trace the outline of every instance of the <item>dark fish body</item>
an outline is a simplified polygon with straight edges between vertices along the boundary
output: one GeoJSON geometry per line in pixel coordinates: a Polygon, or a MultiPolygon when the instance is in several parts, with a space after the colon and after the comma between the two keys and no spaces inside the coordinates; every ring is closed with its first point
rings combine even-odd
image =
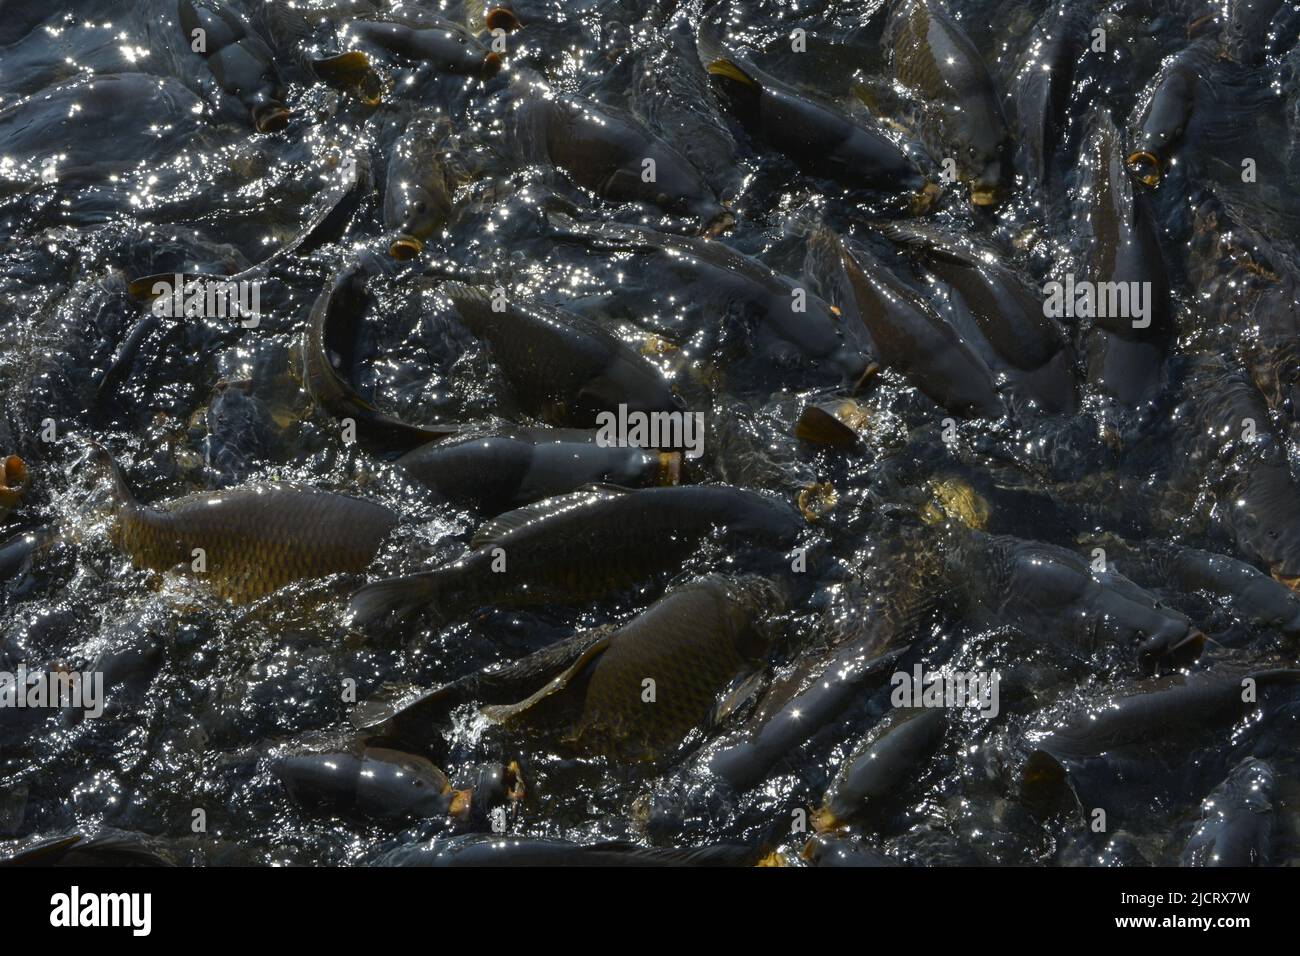
{"type": "Polygon", "coordinates": [[[1268,51],[1270,24],[1283,6],[1283,0],[1230,0],[1226,5],[1226,16],[1223,21],[1220,42],[1223,53],[1229,60],[1249,66],[1261,66],[1268,51]]]}
{"type": "Polygon", "coordinates": [[[275,760],[275,769],[294,803],[314,809],[325,809],[379,819],[442,817],[450,811],[458,795],[444,773],[424,757],[378,747],[367,747],[349,751],[286,755],[275,760]]]}
{"type": "Polygon", "coordinates": [[[709,74],[747,130],[810,171],[833,178],[849,186],[863,186],[919,193],[927,183],[924,176],[909,157],[884,133],[803,96],[748,64],[734,59],[719,59],[708,65],[709,74]]]}
{"type": "Polygon", "coordinates": [[[531,413],[554,425],[584,428],[596,427],[599,412],[617,411],[622,404],[630,411],[649,413],[681,410],[665,378],[646,358],[587,318],[541,303],[511,299],[498,311],[487,292],[457,283],[449,283],[441,287],[451,299],[464,325],[473,335],[488,342],[494,358],[511,387],[514,396],[531,413]]]}
{"type": "Polygon", "coordinates": [[[285,89],[269,46],[253,32],[250,25],[229,7],[215,5],[209,0],[179,0],[179,22],[187,43],[193,48],[198,31],[202,31],[203,49],[197,51],[205,58],[208,68],[222,90],[238,99],[249,112],[258,132],[272,132],[285,128],[291,115],[284,104],[285,89]]]}
{"type": "MultiPolygon", "coordinates": [[[[1184,389],[1189,398],[1175,420],[1183,423],[1183,432],[1175,438],[1189,466],[1187,477],[1195,476],[1200,489],[1213,489],[1210,504],[1219,503],[1207,517],[1235,541],[1238,552],[1290,587],[1300,583],[1300,499],[1282,444],[1272,430],[1266,403],[1245,375],[1230,368],[1216,355],[1195,358],[1184,389]],[[1249,440],[1244,439],[1248,427],[1255,431],[1249,440]]],[[[1184,491],[1195,498],[1199,488],[1189,485],[1184,491]]]]}
{"type": "Polygon", "coordinates": [[[1001,404],[990,369],[942,318],[881,264],[840,244],[840,259],[860,313],[884,364],[898,369],[933,401],[954,412],[1000,418],[1001,404]]]}
{"type": "Polygon", "coordinates": [[[955,160],[959,178],[971,185],[971,201],[978,206],[991,206],[999,202],[1009,173],[1008,131],[992,79],[974,46],[939,0],[903,0],[892,12],[885,41],[892,49],[894,72],[900,82],[918,93],[927,102],[926,137],[936,158],[955,160]]]}
{"type": "Polygon", "coordinates": [[[1059,761],[1072,762],[1135,747],[1149,746],[1168,737],[1211,732],[1213,727],[1232,722],[1255,705],[1245,700],[1243,681],[1248,678],[1256,683],[1260,697],[1269,686],[1293,687],[1300,683],[1300,670],[1279,670],[1246,672],[1236,675],[1212,671],[1142,682],[1085,707],[1055,723],[1051,730],[1037,742],[1037,748],[1059,761]]]}
{"type": "Polygon", "coordinates": [[[627,487],[676,483],[680,470],[680,453],[625,447],[603,447],[595,441],[593,434],[563,430],[533,429],[510,434],[434,443],[415,449],[395,461],[398,468],[448,501],[489,514],[497,514],[542,499],[566,493],[590,484],[609,484],[627,487]]]}
{"type": "Polygon", "coordinates": [[[530,149],[543,145],[545,156],[554,165],[563,169],[580,186],[612,202],[644,202],[660,207],[664,211],[698,220],[702,231],[715,231],[725,227],[729,217],[698,170],[679,151],[630,117],[587,100],[529,89],[519,106],[519,135],[530,149]],[[646,161],[653,161],[653,180],[649,180],[650,167],[646,161]]]}
{"type": "Polygon", "coordinates": [[[802,690],[776,707],[761,707],[755,726],[712,754],[708,763],[709,770],[737,792],[743,792],[758,784],[769,770],[796,747],[840,715],[855,700],[871,688],[884,683],[908,647],[874,656],[865,646],[853,644],[838,651],[816,678],[802,690]]]}
{"type": "Polygon", "coordinates": [[[544,697],[581,695],[581,709],[572,738],[580,749],[628,760],[653,759],[673,749],[690,731],[704,728],[723,691],[746,671],[758,665],[766,654],[767,642],[756,627],[764,611],[776,606],[771,588],[763,582],[711,577],[673,590],[627,624],[590,648],[572,667],[529,700],[512,707],[485,709],[485,713],[498,720],[513,719],[544,697]],[[653,681],[652,690],[647,690],[646,680],[653,681]]]}
{"type": "Polygon", "coordinates": [[[1088,48],[1089,28],[1096,15],[1096,5],[1090,0],[1058,0],[1035,24],[1015,83],[1014,92],[1023,145],[1027,151],[1030,170],[1040,187],[1047,185],[1052,172],[1051,160],[1066,131],[1068,124],[1067,112],[1077,64],[1088,48]]]}
{"type": "Polygon", "coordinates": [[[1158,185],[1176,150],[1180,146],[1196,105],[1198,87],[1213,64],[1217,50],[1216,41],[1203,36],[1169,58],[1161,68],[1148,91],[1139,103],[1132,123],[1131,144],[1126,163],[1135,176],[1148,187],[1158,185]]]}
{"type": "Polygon", "coordinates": [[[54,534],[50,529],[45,528],[34,531],[20,533],[0,543],[0,583],[6,582],[28,571],[34,559],[54,538],[54,534]]]}
{"type": "Polygon", "coordinates": [[[272,426],[270,413],[265,404],[237,384],[224,384],[219,387],[206,412],[205,462],[217,487],[241,483],[254,469],[259,458],[264,456],[271,442],[272,426]]]}
{"type": "Polygon", "coordinates": [[[674,235],[636,226],[578,223],[554,213],[550,218],[567,233],[609,243],[611,247],[651,251],[675,266],[696,273],[707,289],[711,300],[719,300],[723,309],[733,305],[742,312],[757,315],[759,342],[766,340],[773,351],[793,345],[805,362],[827,365],[852,382],[858,380],[870,362],[858,348],[846,343],[839,319],[822,299],[808,293],[804,298],[805,311],[795,312],[796,283],[753,258],[736,251],[719,240],[674,235]]]}
{"type": "Polygon", "coordinates": [[[530,606],[593,600],[680,568],[716,530],[725,543],[783,550],[793,545],[805,524],[790,505],[730,486],[680,486],[625,492],[604,489],[566,495],[508,513],[482,527],[472,543],[474,550],[456,561],[435,570],[371,584],[354,594],[349,612],[356,623],[364,623],[392,611],[407,611],[428,603],[444,614],[454,614],[482,606],[530,606]]]}
{"type": "Polygon", "coordinates": [[[844,868],[851,867],[890,867],[898,865],[895,861],[859,841],[822,834],[817,834],[810,837],[800,855],[812,866],[844,868]]]}
{"type": "Polygon", "coordinates": [[[56,157],[55,181],[62,184],[99,181],[174,154],[195,129],[203,102],[179,81],[140,73],[124,73],[75,78],[0,111],[0,154],[14,161],[23,180],[33,183],[40,182],[45,160],[56,157]],[[122,103],[134,104],[131,111],[122,112],[122,103]]]}
{"type": "Polygon", "coordinates": [[[501,57],[487,48],[472,34],[458,24],[428,16],[417,25],[380,21],[350,21],[345,26],[344,44],[354,41],[363,46],[377,47],[405,58],[429,64],[436,71],[450,74],[490,78],[500,70],[501,57]]]}
{"type": "Polygon", "coordinates": [[[452,189],[441,153],[443,133],[432,119],[417,115],[395,143],[389,156],[383,206],[384,228],[391,235],[390,254],[401,261],[412,258],[420,254],[426,239],[445,228],[452,209],[452,189]]]}
{"type": "Polygon", "coordinates": [[[288,483],[271,483],[196,494],[159,505],[142,505],[135,500],[119,469],[104,452],[103,458],[112,471],[116,509],[113,542],[139,566],[163,572],[181,566],[208,582],[218,595],[239,603],[252,601],[296,580],[365,570],[397,519],[386,507],[360,499],[288,483]],[[202,549],[203,571],[195,567],[195,549],[202,549]]]}
{"type": "Polygon", "coordinates": [[[929,708],[912,711],[895,710],[885,720],[885,725],[875,729],[850,757],[827,793],[817,820],[818,829],[832,829],[913,780],[920,771],[920,765],[932,756],[943,738],[946,716],[942,708],[929,708]]]}
{"type": "Polygon", "coordinates": [[[1245,760],[1231,771],[1226,780],[1207,797],[1202,806],[1202,815],[1182,855],[1182,865],[1193,867],[1242,867],[1271,865],[1275,824],[1274,802],[1278,780],[1272,767],[1266,761],[1251,757],[1245,760]]]}
{"type": "Polygon", "coordinates": [[[996,252],[969,240],[948,235],[928,226],[900,223],[885,230],[889,237],[920,253],[926,271],[943,281],[961,297],[998,359],[1020,372],[1031,373],[1026,382],[1032,395],[1054,411],[1072,411],[1076,404],[1072,354],[1060,324],[1044,314],[1041,296],[1027,287],[1009,268],[1002,264],[996,252]]]}
{"type": "Polygon", "coordinates": [[[364,259],[359,259],[342,269],[322,292],[313,306],[302,348],[305,385],[312,398],[326,411],[341,422],[349,419],[356,423],[357,439],[379,450],[408,449],[452,434],[451,430],[411,425],[381,412],[357,393],[348,378],[353,359],[355,330],[369,302],[365,286],[370,268],[364,259]]]}
{"type": "Polygon", "coordinates": [[[1276,627],[1289,636],[1300,636],[1300,597],[1287,586],[1262,573],[1249,564],[1230,557],[1190,548],[1180,548],[1168,559],[1167,572],[1173,582],[1184,591],[1204,591],[1229,600],[1234,611],[1246,618],[1266,627],[1276,627]]]}
{"type": "Polygon", "coordinates": [[[374,862],[381,866],[516,867],[546,867],[569,866],[591,867],[716,866],[753,866],[765,851],[742,845],[722,845],[683,849],[644,847],[632,843],[614,842],[580,844],[557,839],[509,837],[476,834],[399,848],[387,853],[374,862]]]}
{"type": "Polygon", "coordinates": [[[1016,623],[1026,634],[1054,641],[1087,655],[1106,648],[1131,649],[1137,661],[1148,668],[1163,660],[1175,658],[1183,663],[1195,658],[1204,639],[1184,615],[1166,607],[1154,596],[1114,570],[1093,571],[1088,562],[1075,553],[1053,545],[1002,536],[975,534],[971,538],[969,553],[952,561],[953,573],[960,574],[973,601],[1002,620],[1016,623]]]}
{"type": "Polygon", "coordinates": [[[1121,137],[1108,114],[1099,114],[1084,149],[1084,161],[1090,184],[1087,213],[1092,232],[1087,276],[1099,291],[1104,283],[1123,290],[1142,290],[1149,314],[1140,320],[1135,314],[1108,314],[1125,310],[1106,307],[1107,315],[1095,317],[1086,335],[1089,381],[1127,407],[1136,407],[1160,385],[1164,359],[1172,332],[1172,312],[1169,281],[1144,197],[1136,196],[1125,165],[1121,137]]]}

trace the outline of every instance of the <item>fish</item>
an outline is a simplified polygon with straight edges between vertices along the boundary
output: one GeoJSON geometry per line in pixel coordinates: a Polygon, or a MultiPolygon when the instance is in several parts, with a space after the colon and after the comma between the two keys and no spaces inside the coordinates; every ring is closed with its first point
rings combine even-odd
{"type": "Polygon", "coordinates": [[[613,248],[650,252],[676,269],[688,270],[701,280],[705,293],[725,312],[735,311],[756,317],[755,350],[783,358],[792,346],[804,365],[823,366],[837,372],[850,383],[859,381],[871,363],[858,345],[847,338],[838,317],[827,303],[803,289],[803,311],[795,310],[801,286],[752,257],[736,251],[719,240],[673,235],[642,227],[611,223],[581,223],[559,213],[551,213],[549,218],[563,233],[613,248]]]}
{"type": "Polygon", "coordinates": [[[207,433],[204,440],[204,459],[215,486],[226,486],[244,481],[254,469],[257,460],[264,457],[271,444],[274,425],[267,405],[247,390],[246,383],[220,382],[205,414],[207,433]]]}
{"type": "MultiPolygon", "coordinates": [[[[428,64],[434,70],[441,73],[490,79],[500,71],[503,60],[500,55],[487,47],[473,34],[459,24],[426,14],[411,24],[389,21],[351,20],[344,23],[340,32],[340,46],[377,48],[406,59],[428,64]]],[[[322,68],[318,60],[317,73],[322,68]]]]}
{"type": "Polygon", "coordinates": [[[473,538],[470,553],[437,569],[369,584],[354,594],[347,611],[353,625],[364,625],[392,612],[405,613],[430,604],[442,615],[454,615],[480,606],[521,607],[592,600],[679,569],[715,532],[725,545],[782,551],[792,546],[804,528],[804,521],[788,503],[734,487],[694,485],[643,489],[592,488],[546,500],[512,511],[483,525],[473,538]]]}
{"type": "Polygon", "coordinates": [[[1091,0],[1057,0],[1037,21],[1030,35],[1014,84],[1014,94],[1020,126],[1020,140],[1028,156],[1028,165],[1035,180],[1045,189],[1051,185],[1053,177],[1052,159],[1068,130],[1069,120],[1067,112],[1074,84],[1076,67],[1089,48],[1090,28],[1097,15],[1097,4],[1091,0]]]}
{"type": "Polygon", "coordinates": [[[425,757],[380,747],[359,746],[348,749],[311,753],[292,753],[277,757],[273,762],[274,770],[294,803],[310,808],[339,811],[377,819],[433,818],[466,815],[472,796],[471,792],[454,790],[446,774],[425,757]]]}
{"type": "Polygon", "coordinates": [[[622,405],[630,412],[654,413],[680,411],[681,406],[661,372],[642,355],[592,321],[562,308],[486,290],[450,281],[440,288],[451,300],[461,321],[472,334],[486,341],[513,394],[528,411],[551,425],[585,428],[596,428],[600,412],[618,412],[622,405]]]}
{"type": "Polygon", "coordinates": [[[1169,279],[1145,196],[1136,196],[1125,166],[1121,137],[1108,112],[1095,113],[1081,159],[1088,186],[1085,206],[1079,213],[1090,225],[1086,278],[1092,281],[1099,312],[1084,333],[1088,379],[1100,390],[1129,409],[1139,407],[1161,385],[1164,362],[1172,336],[1172,309],[1169,279]],[[1107,288],[1122,291],[1129,303],[1128,309],[1122,308],[1123,299],[1114,296],[1115,308],[1101,306],[1107,288]],[[1132,297],[1135,290],[1145,297],[1147,315],[1138,318],[1132,297]]]}
{"type": "Polygon", "coordinates": [[[380,856],[374,861],[378,866],[517,867],[548,867],[571,866],[589,867],[714,866],[753,866],[768,851],[742,844],[726,844],[682,849],[641,846],[630,842],[611,841],[582,844],[554,838],[468,834],[462,836],[399,847],[380,856]]]}
{"type": "Polygon", "coordinates": [[[893,712],[855,749],[827,791],[821,807],[812,820],[818,832],[837,829],[846,821],[876,807],[883,800],[914,779],[942,741],[947,717],[941,708],[899,708],[893,712]]]}
{"type": "Polygon", "coordinates": [[[309,326],[301,346],[304,385],[314,401],[340,422],[355,421],[357,441],[381,452],[405,451],[456,433],[456,427],[412,425],[382,412],[358,394],[348,378],[354,351],[355,329],[369,303],[366,285],[369,277],[377,267],[364,256],[360,256],[340,270],[317,298],[309,317],[309,326]]]}
{"type": "Polygon", "coordinates": [[[568,493],[590,484],[609,484],[625,487],[679,484],[683,457],[678,451],[658,451],[632,447],[606,447],[599,444],[594,433],[569,429],[517,429],[506,433],[429,443],[407,453],[394,461],[395,466],[448,501],[492,516],[542,499],[568,493]]]}
{"type": "Polygon", "coordinates": [[[1004,197],[1010,170],[1010,133],[990,74],[974,45],[939,0],[903,0],[892,9],[884,41],[891,50],[894,75],[900,83],[916,92],[926,104],[924,134],[935,158],[953,160],[959,181],[970,183],[970,201],[977,207],[995,207],[1004,197]]]}
{"type": "Polygon", "coordinates": [[[29,477],[27,466],[20,456],[10,455],[0,461],[0,523],[3,523],[18,506],[26,493],[29,477]]]}
{"type": "Polygon", "coordinates": [[[383,207],[384,228],[392,237],[389,248],[390,255],[401,262],[420,256],[425,240],[445,227],[452,211],[452,196],[454,188],[443,151],[447,130],[432,117],[416,116],[395,143],[391,151],[387,168],[383,207]]]}
{"type": "Polygon", "coordinates": [[[276,66],[273,51],[254,31],[250,23],[228,6],[218,6],[210,0],[179,0],[179,23],[189,48],[202,56],[219,87],[226,93],[236,97],[249,112],[255,129],[261,134],[284,130],[292,115],[285,103],[286,88],[276,66]]]}
{"type": "Polygon", "coordinates": [[[197,493],[157,505],[144,505],[136,500],[119,465],[102,446],[92,446],[92,453],[110,474],[114,503],[113,543],[139,567],[163,572],[179,567],[207,583],[218,596],[238,604],[251,602],[297,580],[363,570],[372,561],[384,539],[397,523],[397,516],[386,507],[366,500],[287,482],[250,484],[222,491],[197,493]]]}
{"type": "Polygon", "coordinates": [[[922,260],[924,270],[954,291],[969,311],[997,359],[1021,374],[1031,395],[1051,411],[1069,413],[1077,406],[1072,349],[1059,322],[1044,314],[1042,298],[1005,265],[996,250],[971,239],[959,237],[925,224],[895,223],[881,230],[888,238],[905,246],[922,260]]]}
{"type": "Polygon", "coordinates": [[[654,205],[672,214],[693,219],[703,234],[714,235],[729,229],[735,218],[722,206],[700,172],[673,146],[626,113],[576,96],[554,93],[536,81],[524,81],[516,93],[515,134],[527,152],[539,151],[549,163],[564,170],[576,184],[611,202],[639,202],[654,205]]]}
{"type": "Polygon", "coordinates": [[[809,838],[800,855],[809,865],[820,867],[886,867],[899,866],[897,862],[862,842],[853,839],[833,836],[826,834],[815,834],[809,838]]]}
{"type": "Polygon", "coordinates": [[[915,161],[880,128],[850,118],[838,111],[802,95],[736,56],[714,58],[706,68],[724,99],[749,132],[811,172],[831,178],[851,187],[862,186],[913,194],[915,204],[922,209],[933,199],[938,187],[927,180],[915,161]]]}
{"type": "Polygon", "coordinates": [[[1181,590],[1187,592],[1205,591],[1229,601],[1234,612],[1266,628],[1276,628],[1289,637],[1300,637],[1300,595],[1247,563],[1227,556],[1192,548],[1163,546],[1160,550],[1168,555],[1165,562],[1169,579],[1181,590]]]}
{"type": "Polygon", "coordinates": [[[748,726],[713,751],[706,760],[709,773],[728,784],[736,792],[744,792],[756,786],[771,769],[794,749],[839,716],[855,699],[884,684],[910,646],[906,645],[881,653],[871,653],[876,640],[874,636],[867,642],[853,642],[839,649],[804,687],[783,701],[760,701],[756,717],[748,726]]]}
{"type": "Polygon", "coordinates": [[[989,367],[921,297],[865,251],[851,251],[843,242],[823,230],[823,240],[836,250],[860,315],[885,366],[896,368],[929,398],[950,411],[992,418],[1000,418],[1004,410],[989,367]]]}
{"type": "Polygon", "coordinates": [[[483,715],[499,723],[516,721],[545,699],[580,697],[580,715],[567,739],[581,751],[599,753],[625,761],[653,760],[673,749],[690,731],[704,728],[716,710],[721,694],[765,660],[769,644],[759,625],[781,602],[772,585],[760,579],[737,580],[713,575],[671,591],[630,622],[592,644],[574,664],[524,701],[512,705],[484,707],[483,715]]]}
{"type": "Polygon", "coordinates": [[[862,434],[870,423],[870,413],[852,398],[840,398],[806,406],[795,425],[794,434],[799,440],[839,447],[854,447],[860,443],[862,434]]]}
{"type": "Polygon", "coordinates": [[[1112,648],[1129,655],[1138,666],[1148,671],[1165,662],[1186,665],[1197,658],[1206,638],[1186,617],[1113,569],[1097,571],[1079,555],[1058,546],[1000,535],[990,536],[972,532],[968,545],[950,551],[951,571],[958,575],[975,606],[993,613],[999,621],[1014,622],[1023,633],[1089,655],[1112,648]]]}
{"type": "Polygon", "coordinates": [[[1276,770],[1266,761],[1251,756],[1234,767],[1225,780],[1203,801],[1201,816],[1182,854],[1180,865],[1194,867],[1233,867],[1266,866],[1272,864],[1278,780],[1276,770]]]}
{"type": "Polygon", "coordinates": [[[73,78],[0,110],[0,154],[9,159],[0,175],[0,192],[28,189],[48,181],[62,188],[104,184],[138,169],[154,170],[196,138],[203,102],[179,80],[129,72],[73,78]],[[126,101],[137,107],[125,115],[119,108],[126,101]]]}
{"type": "Polygon", "coordinates": [[[1230,0],[1225,5],[1227,16],[1223,18],[1219,40],[1222,53],[1228,60],[1248,66],[1262,66],[1268,51],[1271,24],[1283,5],[1283,0],[1230,0]]]}
{"type": "Polygon", "coordinates": [[[1195,40],[1177,53],[1166,59],[1146,92],[1140,99],[1132,119],[1130,137],[1131,147],[1126,159],[1126,165],[1134,177],[1146,187],[1157,187],[1169,167],[1191,121],[1201,86],[1217,55],[1218,43],[1216,38],[1206,35],[1195,40]]]}
{"type": "Polygon", "coordinates": [[[31,569],[33,561],[57,539],[56,533],[49,526],[19,533],[0,543],[0,583],[7,582],[27,573],[31,569]]]}

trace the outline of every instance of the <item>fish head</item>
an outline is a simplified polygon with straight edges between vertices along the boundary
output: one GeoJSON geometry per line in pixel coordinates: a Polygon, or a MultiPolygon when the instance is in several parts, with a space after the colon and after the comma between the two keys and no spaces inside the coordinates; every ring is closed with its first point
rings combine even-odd
{"type": "Polygon", "coordinates": [[[393,233],[389,249],[390,255],[400,261],[408,261],[420,255],[425,241],[443,222],[442,205],[438,202],[433,189],[414,177],[393,174],[387,184],[384,203],[384,222],[393,233]]]}
{"type": "Polygon", "coordinates": [[[281,103],[270,101],[257,103],[252,109],[251,113],[254,126],[259,133],[268,133],[280,131],[286,127],[291,117],[290,111],[281,103]]]}
{"type": "Polygon", "coordinates": [[[976,207],[989,208],[998,205],[1003,199],[1010,166],[1010,149],[1000,130],[972,127],[962,131],[948,155],[955,158],[959,175],[969,183],[971,201],[976,207]]]}

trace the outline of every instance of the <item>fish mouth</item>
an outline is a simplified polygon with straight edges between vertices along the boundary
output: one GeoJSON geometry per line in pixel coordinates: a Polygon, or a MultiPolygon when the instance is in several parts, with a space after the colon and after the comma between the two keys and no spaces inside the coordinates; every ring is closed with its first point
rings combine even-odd
{"type": "MultiPolygon", "coordinates": [[[[912,195],[909,203],[912,214],[919,216],[924,214],[932,208],[941,194],[942,190],[938,184],[927,180],[921,188],[912,195]]],[[[974,193],[971,198],[974,202],[974,193]]]]}
{"type": "Polygon", "coordinates": [[[708,238],[714,238],[732,229],[736,223],[734,213],[722,206],[704,225],[701,230],[701,235],[708,238]]]}
{"type": "Polygon", "coordinates": [[[419,256],[423,248],[423,243],[415,237],[407,235],[401,235],[390,244],[389,251],[391,256],[399,261],[409,261],[419,256]]]}
{"type": "Polygon", "coordinates": [[[28,477],[28,471],[24,461],[18,456],[12,455],[5,458],[0,468],[0,509],[7,510],[16,506],[23,496],[28,477]]]}
{"type": "Polygon", "coordinates": [[[502,29],[508,32],[521,28],[523,26],[512,10],[502,7],[497,7],[488,11],[484,18],[488,30],[502,29]]]}
{"type": "Polygon", "coordinates": [[[1279,583],[1284,585],[1293,591],[1300,593],[1300,575],[1287,575],[1280,572],[1276,566],[1270,570],[1271,577],[1279,583]]]}
{"type": "Polygon", "coordinates": [[[999,190],[996,186],[990,187],[972,186],[970,195],[971,203],[975,206],[983,208],[996,206],[1000,200],[999,190]]]}
{"type": "Polygon", "coordinates": [[[485,57],[482,65],[481,74],[484,79],[489,79],[497,75],[502,67],[503,59],[497,52],[493,51],[488,53],[485,57]]]}
{"type": "Polygon", "coordinates": [[[660,452],[658,458],[658,464],[656,472],[656,484],[660,486],[675,486],[681,483],[682,456],[680,452],[660,452]]]}
{"type": "Polygon", "coordinates": [[[287,108],[280,106],[275,106],[256,111],[254,115],[254,121],[255,127],[259,133],[267,133],[280,131],[286,127],[292,114],[287,108]]]}
{"type": "Polygon", "coordinates": [[[1161,177],[1161,163],[1155,154],[1146,150],[1139,150],[1130,154],[1126,160],[1126,165],[1139,182],[1148,187],[1153,188],[1159,184],[1161,177]]]}

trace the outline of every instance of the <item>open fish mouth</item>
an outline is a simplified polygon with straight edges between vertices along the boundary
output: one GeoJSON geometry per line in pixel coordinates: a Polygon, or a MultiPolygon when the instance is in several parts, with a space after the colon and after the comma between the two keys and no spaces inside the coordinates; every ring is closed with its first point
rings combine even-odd
{"type": "Polygon", "coordinates": [[[408,235],[401,235],[390,244],[389,251],[391,256],[399,261],[409,261],[418,257],[422,253],[423,243],[418,239],[408,235]]]}
{"type": "Polygon", "coordinates": [[[1274,580],[1284,585],[1293,591],[1300,593],[1300,575],[1289,575],[1281,573],[1276,566],[1269,572],[1274,580]]]}
{"type": "Polygon", "coordinates": [[[485,17],[486,26],[491,30],[501,29],[510,32],[523,26],[512,10],[498,6],[488,11],[485,17]]]}
{"type": "Polygon", "coordinates": [[[6,457],[0,467],[0,517],[4,516],[20,502],[25,492],[28,478],[28,472],[24,461],[16,455],[6,457]]]}
{"type": "Polygon", "coordinates": [[[1161,164],[1157,156],[1150,151],[1142,150],[1131,153],[1126,160],[1126,165],[1137,180],[1144,185],[1153,188],[1158,185],[1162,177],[1161,164]]]}
{"type": "Polygon", "coordinates": [[[484,79],[489,79],[495,76],[500,72],[503,62],[503,58],[494,51],[488,53],[484,59],[481,74],[484,79]]]}
{"type": "Polygon", "coordinates": [[[277,132],[284,129],[287,125],[292,114],[287,108],[278,106],[259,111],[254,118],[255,126],[258,132],[263,133],[277,132]]]}
{"type": "Polygon", "coordinates": [[[995,187],[983,187],[973,186],[970,195],[971,203],[975,206],[983,208],[996,206],[1000,201],[1000,190],[995,187]]]}
{"type": "Polygon", "coordinates": [[[656,474],[656,484],[660,486],[674,486],[680,484],[682,465],[682,454],[678,452],[660,452],[656,474]]]}

